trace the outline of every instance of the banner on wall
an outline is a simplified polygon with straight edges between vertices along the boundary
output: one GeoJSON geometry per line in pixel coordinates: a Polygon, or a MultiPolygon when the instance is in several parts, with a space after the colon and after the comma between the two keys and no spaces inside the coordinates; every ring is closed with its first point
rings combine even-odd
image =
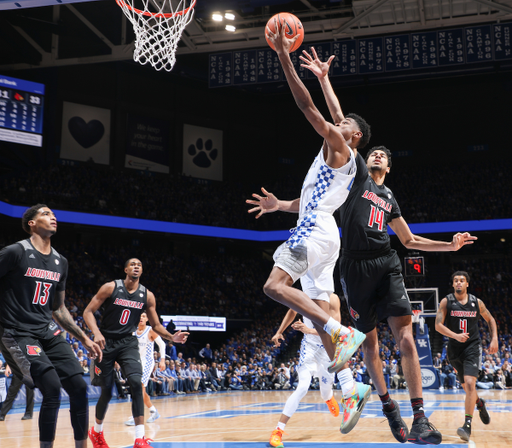
{"type": "Polygon", "coordinates": [[[224,131],[185,124],[184,126],[183,147],[183,174],[197,178],[214,180],[219,181],[223,181],[223,132],[224,131]]]}
{"type": "Polygon", "coordinates": [[[164,173],[169,173],[169,124],[164,121],[148,117],[128,115],[127,124],[127,137],[125,161],[125,167],[136,169],[153,171],[164,173]]]}
{"type": "Polygon", "coordinates": [[[84,161],[92,161],[101,164],[109,164],[110,152],[110,130],[111,110],[68,102],[63,102],[63,115],[61,145],[60,158],[65,159],[84,161]]]}
{"type": "Polygon", "coordinates": [[[199,331],[222,332],[226,331],[226,317],[194,316],[172,315],[162,315],[161,317],[163,321],[163,326],[166,327],[169,323],[172,320],[177,330],[186,331],[199,331]]]}

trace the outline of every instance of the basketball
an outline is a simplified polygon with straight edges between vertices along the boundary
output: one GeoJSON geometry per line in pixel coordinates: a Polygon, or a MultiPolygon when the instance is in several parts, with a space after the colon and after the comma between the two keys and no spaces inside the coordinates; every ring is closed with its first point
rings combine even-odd
{"type": "MultiPolygon", "coordinates": [[[[304,29],[302,24],[298,18],[294,14],[283,12],[285,13],[279,13],[270,18],[266,26],[274,33],[276,33],[274,21],[276,19],[279,24],[286,26],[285,32],[285,36],[289,39],[293,39],[296,35],[300,35],[299,36],[295,43],[290,47],[289,52],[293,52],[299,48],[303,41],[304,37],[304,29]]],[[[273,43],[268,39],[267,34],[265,28],[265,36],[268,44],[271,48],[275,50],[273,43]]]]}

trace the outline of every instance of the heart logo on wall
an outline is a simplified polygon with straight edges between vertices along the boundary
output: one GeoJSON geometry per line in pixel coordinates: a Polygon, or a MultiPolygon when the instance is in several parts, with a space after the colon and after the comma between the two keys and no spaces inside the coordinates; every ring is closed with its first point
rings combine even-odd
{"type": "Polygon", "coordinates": [[[84,148],[89,148],[99,142],[105,133],[104,125],[98,120],[94,119],[86,123],[83,118],[75,116],[68,121],[68,128],[73,138],[84,148]]]}

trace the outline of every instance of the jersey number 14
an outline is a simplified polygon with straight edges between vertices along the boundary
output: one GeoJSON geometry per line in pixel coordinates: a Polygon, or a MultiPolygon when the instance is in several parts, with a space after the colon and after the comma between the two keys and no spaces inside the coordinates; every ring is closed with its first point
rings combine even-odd
{"type": "Polygon", "coordinates": [[[384,215],[384,211],[380,210],[376,207],[372,205],[368,224],[370,226],[368,227],[373,227],[374,223],[378,223],[378,230],[381,231],[383,230],[384,215]]]}

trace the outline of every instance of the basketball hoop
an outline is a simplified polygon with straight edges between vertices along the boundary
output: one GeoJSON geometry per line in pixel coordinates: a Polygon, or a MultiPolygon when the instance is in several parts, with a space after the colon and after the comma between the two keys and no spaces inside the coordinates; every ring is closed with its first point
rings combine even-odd
{"type": "Polygon", "coordinates": [[[412,323],[418,323],[420,322],[421,310],[412,310],[413,314],[412,319],[412,323]]]}
{"type": "Polygon", "coordinates": [[[135,0],[116,0],[117,4],[121,7],[124,13],[133,25],[135,34],[135,43],[134,60],[142,64],[150,63],[157,70],[164,69],[168,71],[172,70],[176,60],[176,53],[178,44],[184,29],[192,19],[196,0],[175,0],[174,3],[178,5],[173,7],[172,0],[139,0],[142,9],[135,8],[134,4],[135,0]]]}

